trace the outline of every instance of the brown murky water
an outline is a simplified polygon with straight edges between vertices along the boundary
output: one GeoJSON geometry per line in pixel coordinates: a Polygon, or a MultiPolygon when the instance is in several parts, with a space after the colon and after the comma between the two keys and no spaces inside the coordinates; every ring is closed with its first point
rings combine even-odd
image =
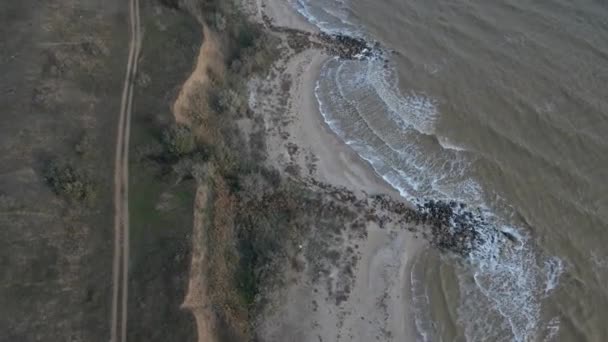
{"type": "Polygon", "coordinates": [[[518,238],[515,243],[488,240],[466,261],[428,250],[414,264],[412,283],[400,285],[411,288],[414,297],[408,305],[415,310],[419,341],[608,341],[608,244],[608,52],[608,2],[589,0],[566,1],[482,0],[293,0],[294,7],[324,30],[354,34],[382,44],[384,52],[371,59],[348,62],[333,60],[324,67],[317,94],[323,114],[331,127],[382,175],[407,198],[415,202],[427,198],[462,201],[492,222],[493,230],[506,231],[518,238]]]}

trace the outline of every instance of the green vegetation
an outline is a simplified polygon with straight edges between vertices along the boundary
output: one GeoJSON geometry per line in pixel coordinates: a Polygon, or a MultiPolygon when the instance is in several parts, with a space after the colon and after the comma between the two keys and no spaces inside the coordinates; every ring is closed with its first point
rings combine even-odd
{"type": "MultiPolygon", "coordinates": [[[[134,287],[144,294],[149,287],[162,288],[161,281],[150,275],[151,270],[160,264],[170,268],[170,260],[185,258],[184,241],[190,242],[186,231],[192,227],[192,211],[196,184],[204,183],[209,188],[209,198],[204,212],[208,275],[204,274],[208,287],[208,295],[222,331],[218,333],[235,341],[244,341],[253,339],[251,325],[263,305],[262,294],[282,283],[281,271],[290,266],[299,246],[314,224],[322,224],[330,232],[345,217],[329,211],[318,212],[324,205],[322,197],[293,180],[283,179],[278,171],[265,165],[266,148],[263,118],[250,111],[247,105],[247,83],[250,77],[257,75],[264,77],[277,54],[277,38],[267,34],[256,24],[250,22],[231,1],[200,1],[200,12],[209,28],[221,44],[218,48],[224,58],[224,71],[206,70],[211,83],[204,94],[199,94],[192,100],[191,126],[174,124],[167,113],[158,113],[159,119],[141,119],[134,127],[134,160],[131,169],[131,221],[134,287]],[[249,120],[250,131],[241,131],[239,120],[249,120]]],[[[174,61],[175,52],[167,53],[163,51],[166,38],[151,19],[144,44],[144,55],[152,58],[154,63],[144,58],[142,68],[152,80],[165,79],[167,71],[158,66],[165,65],[181,65],[182,60],[174,61]]],[[[153,81],[149,88],[137,95],[149,100],[142,100],[136,120],[167,104],[153,102],[167,98],[167,88],[155,90],[153,81]]],[[[184,23],[170,16],[164,19],[171,30],[181,32],[184,23]]],[[[139,313],[138,320],[152,323],[151,308],[139,313]]],[[[179,262],[180,278],[187,277],[187,263],[179,262]]],[[[178,3],[166,0],[165,4],[173,9],[178,3]]],[[[146,308],[159,307],[147,301],[146,308]]]]}
{"type": "MultiPolygon", "coordinates": [[[[200,26],[194,18],[184,11],[163,7],[153,1],[141,3],[143,38],[137,83],[135,90],[131,129],[129,177],[130,250],[129,285],[129,324],[128,339],[136,341],[192,341],[196,339],[196,328],[191,313],[180,308],[186,293],[189,274],[194,198],[194,183],[189,168],[183,167],[185,173],[183,177],[176,176],[176,164],[203,159],[205,153],[195,142],[193,150],[190,129],[175,125],[170,109],[180,88],[190,73],[202,38],[200,26]]],[[[161,3],[168,5],[179,2],[168,0],[161,3]]]]}
{"type": "Polygon", "coordinates": [[[75,146],[74,149],[77,154],[82,157],[87,157],[89,156],[92,149],[93,143],[93,137],[89,134],[86,131],[80,138],[80,139],[75,146]]]}
{"type": "Polygon", "coordinates": [[[82,169],[78,168],[71,163],[52,161],[45,172],[45,179],[55,193],[64,197],[74,203],[80,203],[90,205],[95,201],[97,195],[96,188],[88,173],[82,169]]]}
{"type": "Polygon", "coordinates": [[[164,131],[162,139],[164,144],[165,149],[170,156],[177,158],[191,154],[196,148],[195,138],[191,130],[188,126],[181,124],[176,124],[178,125],[171,126],[164,131]]]}
{"type": "Polygon", "coordinates": [[[277,55],[277,38],[266,34],[259,25],[250,22],[230,1],[208,1],[205,20],[219,37],[224,57],[225,71],[221,76],[210,74],[214,86],[208,90],[207,125],[211,125],[211,130],[219,133],[209,150],[208,158],[205,162],[210,165],[207,181],[211,188],[207,234],[209,295],[218,318],[236,340],[248,340],[252,338],[250,324],[254,323],[257,312],[262,308],[260,295],[281,282],[280,271],[289,264],[290,256],[309,229],[312,216],[303,209],[318,207],[317,198],[303,187],[289,180],[282,180],[280,173],[265,166],[266,150],[263,118],[252,113],[247,106],[247,80],[257,74],[263,78],[277,55]],[[253,129],[249,132],[240,131],[236,122],[245,118],[253,121],[253,129]],[[249,144],[246,143],[245,133],[249,135],[249,144]]]}

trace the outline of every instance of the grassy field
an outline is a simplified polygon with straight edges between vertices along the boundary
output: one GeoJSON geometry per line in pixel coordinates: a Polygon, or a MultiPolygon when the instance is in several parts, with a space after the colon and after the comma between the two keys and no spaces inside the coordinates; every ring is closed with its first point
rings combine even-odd
{"type": "Polygon", "coordinates": [[[64,0],[38,1],[4,1],[0,5],[0,17],[3,23],[0,33],[0,104],[1,110],[0,139],[0,300],[0,340],[5,341],[107,341],[111,277],[112,243],[112,221],[111,190],[115,128],[127,49],[126,3],[117,0],[76,2],[64,0]],[[74,176],[56,178],[60,183],[49,182],[48,172],[50,163],[70,166],[74,176]],[[88,191],[95,195],[91,202],[83,201],[73,190],[82,175],[86,175],[88,191]]]}
{"type": "Polygon", "coordinates": [[[191,72],[202,38],[200,25],[188,13],[163,6],[158,2],[144,2],[141,8],[144,35],[132,118],[129,196],[131,247],[129,289],[129,339],[135,341],[193,341],[197,337],[191,312],[180,309],[186,290],[190,257],[195,183],[191,180],[179,182],[172,170],[172,161],[166,160],[162,139],[163,131],[174,122],[171,106],[181,85],[191,72]]]}

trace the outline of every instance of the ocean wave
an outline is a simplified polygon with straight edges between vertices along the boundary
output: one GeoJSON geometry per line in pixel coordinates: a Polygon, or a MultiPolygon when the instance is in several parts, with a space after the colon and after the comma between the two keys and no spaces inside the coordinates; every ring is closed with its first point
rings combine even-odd
{"type": "MultiPolygon", "coordinates": [[[[417,141],[425,129],[433,126],[432,120],[424,117],[437,115],[435,109],[429,110],[430,106],[419,106],[419,102],[432,103],[432,100],[420,100],[422,95],[403,97],[398,100],[401,115],[391,114],[398,112],[385,103],[386,96],[380,96],[381,92],[362,70],[369,70],[368,64],[379,63],[378,60],[364,61],[342,61],[335,59],[326,64],[321,70],[321,79],[332,81],[331,85],[326,85],[321,93],[319,92],[320,82],[315,90],[321,113],[332,129],[364,159],[371,163],[377,173],[397,189],[409,200],[414,201],[422,194],[429,198],[440,199],[448,201],[453,199],[453,191],[456,186],[462,197],[458,199],[472,203],[481,204],[481,186],[473,179],[466,176],[470,172],[473,159],[466,156],[463,151],[448,150],[431,153],[420,146],[417,141]],[[390,121],[380,122],[367,113],[386,112],[390,121]],[[392,126],[392,138],[378,130],[387,130],[386,124],[392,126]],[[370,140],[375,141],[375,148],[370,147],[370,140]],[[362,139],[361,135],[368,135],[367,139],[362,139]]],[[[398,97],[393,93],[392,98],[398,97]]],[[[429,134],[431,129],[426,129],[429,134]]]]}
{"type": "Polygon", "coordinates": [[[435,134],[435,124],[439,116],[435,101],[431,98],[427,96],[413,92],[406,95],[400,93],[400,88],[397,73],[395,69],[377,60],[368,60],[366,77],[371,83],[376,92],[388,107],[391,115],[403,124],[412,126],[418,131],[424,134],[431,135],[435,134]]]}
{"type": "Polygon", "coordinates": [[[547,324],[545,328],[546,334],[545,332],[545,337],[543,341],[548,342],[553,340],[558,336],[560,325],[560,321],[559,317],[553,317],[547,324]]]}
{"type": "Polygon", "coordinates": [[[319,28],[323,32],[330,34],[342,34],[360,38],[364,38],[363,32],[358,29],[356,25],[348,20],[348,14],[345,12],[348,10],[348,6],[345,1],[341,0],[326,3],[325,6],[315,6],[308,0],[296,0],[293,4],[296,11],[304,17],[312,24],[319,28]]]}
{"type": "Polygon", "coordinates": [[[466,151],[468,150],[464,147],[459,146],[453,143],[447,138],[445,137],[437,136],[437,141],[439,145],[443,148],[447,150],[462,151],[466,151]]]}
{"type": "MultiPolygon", "coordinates": [[[[362,60],[346,61],[335,59],[328,61],[323,67],[315,91],[321,114],[329,127],[371,165],[376,172],[410,202],[420,204],[429,199],[463,202],[478,208],[478,213],[486,224],[479,226],[480,242],[471,253],[469,261],[458,274],[461,299],[459,310],[459,322],[464,328],[467,338],[472,341],[492,339],[498,341],[526,341],[540,332],[542,299],[558,286],[563,267],[561,260],[556,257],[547,258],[538,252],[525,229],[510,224],[492,211],[493,204],[486,202],[484,189],[476,180],[471,166],[475,158],[470,151],[436,135],[435,125],[439,117],[437,101],[427,95],[412,91],[401,93],[396,68],[389,63],[381,50],[373,57],[362,60]],[[435,146],[420,146],[425,136],[434,138],[435,146]],[[494,324],[483,324],[487,315],[494,315],[497,320],[494,324]],[[382,129],[397,132],[391,137],[384,136],[382,129]],[[375,120],[381,113],[385,114],[384,121],[375,120]],[[365,131],[369,136],[356,136],[365,131]],[[371,112],[374,116],[366,117],[371,112]]],[[[324,31],[334,33],[351,34],[350,22],[344,18],[330,22],[313,16],[309,2],[299,0],[300,12],[324,31]]],[[[336,19],[337,12],[323,11],[328,15],[336,19]]]]}
{"type": "Polygon", "coordinates": [[[545,284],[544,295],[546,296],[552,292],[558,285],[560,277],[564,270],[564,266],[562,260],[556,257],[552,257],[544,262],[544,271],[546,275],[546,280],[545,284]]]}
{"type": "MultiPolygon", "coordinates": [[[[382,178],[399,191],[402,196],[412,202],[419,204],[423,202],[423,198],[429,198],[449,200],[453,199],[474,204],[480,208],[480,214],[493,224],[481,230],[483,243],[477,246],[471,256],[471,263],[473,267],[462,274],[471,274],[474,281],[474,292],[486,298],[488,305],[487,310],[493,310],[504,318],[505,326],[509,333],[502,331],[495,336],[512,336],[504,340],[524,341],[537,333],[540,320],[541,293],[549,293],[557,286],[561,269],[561,261],[556,258],[547,261],[546,271],[539,270],[538,259],[528,237],[523,234],[521,229],[503,223],[483,200],[483,190],[478,182],[471,178],[462,178],[453,189],[440,186],[442,182],[451,177],[449,173],[433,174],[429,164],[417,161],[425,154],[414,145],[406,149],[397,150],[395,146],[388,146],[407,158],[414,167],[412,172],[407,172],[388,163],[367,142],[353,137],[345,138],[347,129],[341,126],[341,121],[333,118],[329,104],[322,100],[322,94],[330,94],[330,90],[321,89],[321,83],[317,83],[315,92],[321,113],[329,126],[335,132],[365,160],[369,163],[382,178]],[[509,242],[500,233],[506,233],[514,238],[514,242],[509,242]]],[[[464,328],[470,332],[470,340],[479,340],[474,336],[486,336],[490,327],[475,326],[464,328]]],[[[474,315],[470,319],[462,320],[461,324],[470,325],[480,313],[471,307],[467,312],[461,312],[461,316],[474,315]]],[[[451,175],[467,175],[462,163],[451,168],[451,175]]],[[[349,101],[333,97],[332,102],[343,101],[338,107],[345,108],[349,101]]],[[[452,156],[466,152],[446,149],[452,156]]],[[[336,77],[335,73],[330,75],[330,71],[324,71],[324,77],[336,77]]],[[[357,80],[354,84],[361,88],[363,80],[357,80]]],[[[461,282],[460,286],[463,293],[466,285],[461,282]]],[[[414,127],[414,125],[406,125],[403,127],[414,127]]],[[[343,83],[336,88],[344,87],[343,83]]],[[[344,96],[344,88],[340,94],[344,96]]]]}
{"type": "Polygon", "coordinates": [[[419,340],[424,342],[431,341],[433,336],[435,333],[432,319],[429,314],[430,298],[427,292],[428,288],[422,281],[416,278],[415,272],[418,266],[419,258],[412,265],[410,269],[410,279],[411,307],[411,311],[414,318],[414,322],[419,340]]]}

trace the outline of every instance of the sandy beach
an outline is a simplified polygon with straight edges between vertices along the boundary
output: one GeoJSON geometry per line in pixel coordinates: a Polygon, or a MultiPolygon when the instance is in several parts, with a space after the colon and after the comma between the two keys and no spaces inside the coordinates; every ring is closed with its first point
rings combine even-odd
{"type": "MultiPolygon", "coordinates": [[[[423,242],[392,222],[382,228],[368,220],[363,236],[346,235],[331,246],[340,253],[340,262],[327,266],[332,270],[327,278],[320,281],[309,271],[288,273],[289,284],[277,297],[260,321],[257,333],[263,341],[414,341],[415,331],[409,308],[411,300],[405,295],[409,293],[411,260],[426,246],[423,242]],[[354,267],[353,277],[345,275],[344,266],[353,260],[354,267]],[[340,293],[339,289],[345,289],[348,295],[337,298],[334,293],[340,293]]],[[[251,81],[250,105],[255,111],[264,114],[267,134],[268,161],[273,166],[292,177],[317,182],[353,191],[360,199],[370,195],[383,194],[401,201],[399,193],[376,174],[373,169],[331,131],[319,111],[314,91],[321,68],[330,57],[321,50],[309,49],[296,53],[285,46],[286,52],[274,66],[267,79],[251,81]]],[[[258,8],[251,10],[259,20],[264,15],[270,17],[275,25],[314,32],[314,28],[283,0],[257,1],[258,8]]],[[[315,236],[302,244],[314,243],[315,236]]]]}

